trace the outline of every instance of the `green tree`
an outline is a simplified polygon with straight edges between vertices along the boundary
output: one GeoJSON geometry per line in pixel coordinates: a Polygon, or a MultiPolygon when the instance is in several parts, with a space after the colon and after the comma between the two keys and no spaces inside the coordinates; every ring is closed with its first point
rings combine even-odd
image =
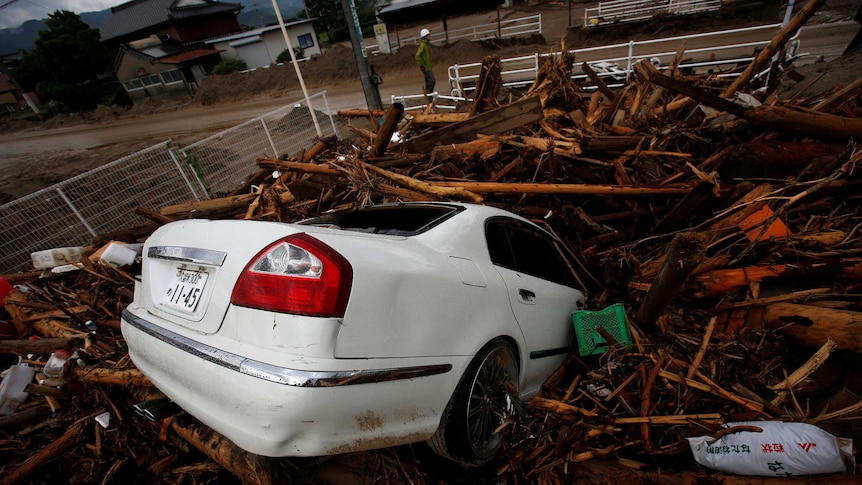
{"type": "Polygon", "coordinates": [[[225,75],[234,72],[246,70],[247,66],[246,62],[240,59],[229,59],[219,62],[213,69],[211,74],[220,75],[225,75]]]}
{"type": "MultiPolygon", "coordinates": [[[[292,62],[289,49],[285,48],[277,57],[276,62],[279,63],[287,63],[292,62]]],[[[305,55],[304,49],[298,46],[293,47],[294,56],[297,60],[304,59],[305,55]]]]}
{"type": "Polygon", "coordinates": [[[106,48],[101,44],[98,30],[91,28],[73,12],[57,10],[46,21],[47,29],[40,32],[33,51],[24,54],[21,65],[15,73],[27,89],[35,89],[42,101],[51,102],[62,111],[77,111],[89,109],[116,96],[116,83],[106,83],[98,80],[111,71],[111,58],[106,48]]]}
{"type": "MultiPolygon", "coordinates": [[[[349,39],[349,33],[347,29],[347,20],[340,0],[306,0],[306,9],[310,18],[314,19],[315,28],[320,41],[323,44],[338,42],[349,39]]],[[[361,26],[365,34],[373,31],[373,26],[376,22],[374,0],[353,0],[361,26]]]]}

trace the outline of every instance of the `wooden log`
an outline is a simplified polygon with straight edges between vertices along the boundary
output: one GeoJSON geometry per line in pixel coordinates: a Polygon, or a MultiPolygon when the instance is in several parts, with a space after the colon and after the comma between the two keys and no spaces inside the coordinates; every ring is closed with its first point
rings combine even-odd
{"type": "Polygon", "coordinates": [[[499,154],[503,143],[493,137],[483,137],[476,140],[464,143],[445,145],[437,145],[431,152],[431,159],[435,162],[440,162],[454,160],[465,161],[477,156],[483,160],[487,160],[499,154]]]}
{"type": "Polygon", "coordinates": [[[428,155],[422,154],[399,154],[395,156],[390,155],[382,157],[370,157],[366,158],[366,162],[385,169],[397,167],[411,166],[426,159],[428,155]]]}
{"type": "Polygon", "coordinates": [[[616,93],[608,87],[608,85],[604,81],[587,62],[582,62],[581,68],[598,88],[601,93],[609,100],[610,104],[615,105],[617,102],[618,97],[616,93]]]}
{"type": "Polygon", "coordinates": [[[722,160],[718,170],[723,179],[742,178],[784,177],[795,174],[799,170],[808,166],[817,160],[833,160],[840,156],[847,148],[845,144],[834,144],[807,142],[771,141],[758,140],[751,142],[733,145],[722,160]]]}
{"type": "Polygon", "coordinates": [[[501,60],[499,55],[489,55],[484,58],[482,62],[474,96],[474,100],[469,111],[469,117],[473,117],[480,113],[494,108],[498,91],[502,84],[501,71],[501,60]]]}
{"type": "Polygon", "coordinates": [[[862,312],[859,312],[789,303],[775,303],[765,307],[763,322],[771,328],[778,329],[797,343],[811,349],[819,349],[829,340],[835,341],[838,349],[862,353],[862,312]]]}
{"type": "Polygon", "coordinates": [[[810,0],[785,24],[773,38],[768,45],[761,50],[753,61],[748,66],[743,73],[728,86],[722,94],[723,98],[730,98],[738,91],[742,90],[756,74],[760,72],[767,66],[770,61],[796,33],[816,12],[822,5],[826,3],[826,0],[810,0]]]}
{"type": "Polygon", "coordinates": [[[716,191],[717,187],[715,183],[703,181],[699,183],[668,213],[658,222],[650,232],[650,235],[663,235],[685,227],[690,221],[692,216],[701,210],[717,197],[716,191]]]}
{"type": "Polygon", "coordinates": [[[770,402],[774,405],[778,405],[801,384],[818,369],[822,366],[832,353],[837,347],[837,343],[827,338],[827,341],[800,367],[782,381],[769,388],[775,391],[779,394],[770,402]]]}
{"type": "Polygon", "coordinates": [[[527,404],[527,408],[543,412],[551,413],[562,419],[566,419],[574,421],[588,417],[595,417],[599,416],[595,412],[555,400],[537,397],[533,397],[527,404]]]}
{"type": "Polygon", "coordinates": [[[402,118],[405,108],[401,103],[393,103],[387,110],[383,123],[375,135],[374,143],[371,152],[371,156],[378,157],[384,154],[391,141],[392,136],[402,118]]]}
{"type": "Polygon", "coordinates": [[[754,282],[759,282],[783,280],[794,281],[815,281],[819,280],[830,281],[841,280],[854,282],[862,279],[862,259],[836,257],[807,261],[797,261],[790,265],[778,264],[766,266],[752,266],[737,268],[720,269],[699,274],[692,277],[686,289],[686,296],[693,298],[708,298],[720,296],[742,287],[747,287],[754,282]]]}
{"type": "Polygon", "coordinates": [[[274,485],[287,482],[278,471],[277,460],[246,452],[218,433],[186,416],[177,416],[170,421],[170,429],[179,436],[238,478],[243,484],[274,485]]]}
{"type": "Polygon", "coordinates": [[[753,126],[780,131],[795,135],[839,141],[856,140],[862,139],[862,119],[839,116],[796,107],[772,106],[763,105],[746,110],[745,118],[751,122],[753,126]]]}
{"type": "Polygon", "coordinates": [[[432,184],[443,187],[459,187],[477,193],[509,193],[532,194],[569,194],[592,195],[641,196],[664,195],[683,195],[689,192],[691,188],[678,186],[668,187],[633,187],[610,185],[571,184],[516,183],[463,182],[441,181],[432,184]]]}
{"type": "Polygon", "coordinates": [[[73,447],[77,445],[84,435],[83,431],[85,427],[80,422],[67,429],[63,435],[52,441],[46,446],[30,456],[26,461],[15,469],[9,470],[5,477],[0,480],[0,485],[11,485],[20,482],[34,473],[49,462],[55,459],[73,447]]]}
{"type": "Polygon", "coordinates": [[[24,355],[31,353],[44,354],[49,354],[55,350],[60,349],[72,349],[83,344],[84,339],[80,337],[74,338],[50,338],[18,340],[0,340],[0,353],[24,355]]]}
{"type": "Polygon", "coordinates": [[[464,121],[469,118],[469,113],[463,112],[456,113],[443,113],[421,114],[421,113],[412,115],[414,125],[425,126],[443,126],[464,121]]]}
{"type": "Polygon", "coordinates": [[[723,304],[715,307],[709,308],[708,311],[712,312],[716,312],[740,308],[756,306],[765,306],[773,303],[786,302],[790,300],[805,300],[817,295],[833,292],[831,288],[817,288],[812,289],[786,293],[770,297],[756,298],[756,299],[723,304]]]}
{"type": "Polygon", "coordinates": [[[326,164],[293,162],[264,158],[258,160],[258,165],[279,170],[288,170],[303,173],[309,173],[336,176],[342,176],[346,173],[326,164]]]}
{"type": "Polygon", "coordinates": [[[87,337],[88,333],[84,331],[69,327],[66,321],[48,318],[33,322],[33,327],[40,336],[67,339],[82,339],[87,337]]]}
{"type": "Polygon", "coordinates": [[[823,99],[810,109],[814,111],[829,112],[846,102],[856,99],[862,94],[862,77],[860,77],[843,88],[823,99]]]}
{"type": "Polygon", "coordinates": [[[245,194],[241,195],[205,200],[197,202],[179,204],[162,207],[160,211],[161,214],[169,217],[173,215],[184,214],[193,214],[197,217],[222,212],[240,211],[244,212],[249,203],[256,197],[256,194],[245,194]]]}
{"type": "Polygon", "coordinates": [[[23,337],[32,333],[32,327],[27,321],[28,316],[25,310],[24,303],[27,303],[27,295],[16,289],[9,292],[4,299],[4,308],[9,315],[15,328],[18,338],[23,337]]]}
{"type": "Polygon", "coordinates": [[[706,245],[704,237],[696,233],[683,233],[674,237],[670,244],[666,258],[642,302],[637,315],[638,321],[645,325],[653,326],[658,318],[682,286],[691,273],[704,258],[706,245]]]}
{"type": "Polygon", "coordinates": [[[638,321],[645,325],[653,326],[658,318],[677,293],[691,273],[704,258],[706,247],[706,238],[696,233],[683,233],[675,236],[671,242],[664,261],[641,304],[637,317],[638,321]]]}
{"type": "Polygon", "coordinates": [[[743,116],[746,112],[746,107],[715,95],[709,92],[696,87],[678,79],[673,78],[657,70],[655,66],[648,62],[638,62],[634,67],[634,71],[638,76],[658,85],[684,95],[699,102],[718,110],[739,116],[743,116]]]}
{"type": "Polygon", "coordinates": [[[435,146],[440,144],[465,142],[473,139],[477,133],[488,135],[496,134],[512,130],[527,124],[538,122],[543,116],[541,101],[536,97],[528,97],[513,103],[478,115],[461,122],[452,124],[410,139],[405,142],[406,151],[414,153],[428,152],[435,146]]]}
{"type": "Polygon", "coordinates": [[[318,140],[315,144],[311,149],[304,153],[299,162],[306,163],[310,163],[317,156],[321,153],[327,148],[332,145],[335,139],[334,138],[325,138],[318,140]]]}
{"type": "Polygon", "coordinates": [[[47,406],[41,405],[39,406],[32,406],[18,411],[10,415],[0,416],[0,429],[15,427],[20,427],[32,422],[46,417],[50,415],[52,410],[47,406]]]}
{"type": "Polygon", "coordinates": [[[673,426],[689,424],[694,421],[700,422],[721,423],[726,420],[722,414],[718,413],[705,413],[701,414],[681,415],[652,416],[638,417],[614,418],[614,424],[623,425],[639,424],[658,425],[669,425],[673,426]]]}
{"type": "Polygon", "coordinates": [[[140,216],[145,217],[159,224],[166,224],[174,221],[174,219],[165,216],[149,209],[139,206],[137,206],[134,211],[135,214],[140,216]]]}
{"type": "Polygon", "coordinates": [[[384,116],[385,112],[384,110],[352,109],[346,110],[341,110],[337,112],[338,116],[349,117],[379,117],[384,116]]]}
{"type": "MultiPolygon", "coordinates": [[[[764,410],[764,404],[749,400],[723,389],[707,379],[708,383],[705,383],[683,377],[665,370],[659,370],[658,376],[672,381],[683,384],[691,388],[706,392],[722,398],[768,417],[770,416],[764,410]]],[[[704,379],[703,375],[698,373],[699,378],[704,379]]]]}
{"type": "Polygon", "coordinates": [[[730,228],[737,228],[740,223],[746,218],[762,209],[766,202],[765,198],[774,193],[776,188],[769,184],[761,184],[743,195],[729,208],[724,211],[714,218],[704,221],[695,228],[699,233],[712,234],[714,239],[721,236],[723,230],[730,228]]]}
{"type": "Polygon", "coordinates": [[[521,148],[532,148],[542,152],[546,152],[553,149],[555,154],[567,155],[573,157],[581,155],[582,153],[579,143],[569,140],[564,140],[524,136],[501,136],[499,139],[509,145],[521,148]]]}
{"type": "Polygon", "coordinates": [[[651,136],[641,136],[634,135],[630,136],[591,136],[585,137],[580,141],[580,146],[584,153],[596,153],[619,152],[636,149],[642,146],[648,146],[653,137],[651,136]]]}
{"type": "Polygon", "coordinates": [[[480,203],[483,199],[476,194],[471,192],[466,189],[458,187],[443,187],[428,183],[409,177],[391,172],[369,164],[358,162],[366,169],[382,177],[411,189],[417,191],[443,198],[453,198],[470,200],[475,203],[480,203]]]}

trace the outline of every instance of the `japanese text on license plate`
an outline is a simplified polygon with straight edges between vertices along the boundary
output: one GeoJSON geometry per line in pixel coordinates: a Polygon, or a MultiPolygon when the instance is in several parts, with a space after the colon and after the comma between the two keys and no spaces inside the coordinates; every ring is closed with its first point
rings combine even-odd
{"type": "Polygon", "coordinates": [[[190,313],[195,311],[200,300],[208,277],[208,273],[201,271],[194,271],[180,268],[175,272],[162,300],[162,304],[174,309],[190,313]]]}

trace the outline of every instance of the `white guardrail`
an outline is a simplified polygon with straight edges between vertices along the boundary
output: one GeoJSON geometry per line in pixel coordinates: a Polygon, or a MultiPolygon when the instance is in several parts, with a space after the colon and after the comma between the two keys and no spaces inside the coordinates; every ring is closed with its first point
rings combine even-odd
{"type": "MultiPolygon", "coordinates": [[[[590,89],[591,82],[580,66],[586,61],[610,87],[620,87],[632,72],[634,64],[641,59],[648,59],[660,69],[665,68],[676,56],[678,47],[683,41],[688,45],[699,39],[718,39],[725,37],[731,41],[741,34],[764,32],[769,39],[781,28],[780,23],[760,26],[641,41],[631,41],[624,43],[571,50],[576,60],[571,78],[582,83],[585,89],[590,89]],[[657,44],[671,45],[674,49],[658,50],[657,44]]],[[[739,76],[738,68],[753,61],[757,52],[767,45],[771,40],[762,40],[757,42],[719,44],[685,50],[685,59],[677,65],[679,69],[700,73],[711,71],[720,77],[739,76]]],[[[501,74],[504,86],[512,88],[523,87],[531,84],[537,75],[541,59],[547,56],[560,56],[560,52],[501,59],[501,74]]],[[[475,89],[481,67],[481,62],[448,67],[448,74],[451,96],[463,98],[475,89]]],[[[789,56],[796,54],[799,32],[790,43],[789,56]]]]}
{"type": "MultiPolygon", "coordinates": [[[[542,25],[541,14],[532,16],[510,19],[458,29],[453,29],[446,32],[433,32],[429,37],[429,41],[433,44],[443,44],[463,39],[468,39],[473,41],[522,36],[542,33],[542,25]]],[[[396,38],[394,43],[390,32],[390,43],[393,50],[397,49],[403,46],[413,46],[418,45],[421,39],[418,35],[402,39],[395,34],[396,38]]],[[[366,44],[366,51],[373,54],[380,54],[377,44],[366,44]]]]}
{"type": "Polygon", "coordinates": [[[629,22],[649,19],[663,15],[686,15],[719,10],[722,5],[722,0],[614,0],[606,2],[600,2],[596,8],[585,8],[584,27],[592,27],[619,22],[629,22]]]}

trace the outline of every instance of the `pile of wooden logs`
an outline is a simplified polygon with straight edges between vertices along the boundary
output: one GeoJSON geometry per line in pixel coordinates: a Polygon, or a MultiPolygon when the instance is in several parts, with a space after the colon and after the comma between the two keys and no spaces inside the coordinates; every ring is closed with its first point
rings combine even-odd
{"type": "MultiPolygon", "coordinates": [[[[770,84],[755,92],[750,83],[794,31],[792,21],[738,78],[678,72],[674,62],[664,71],[642,62],[622,89],[612,91],[592,72],[598,90],[586,91],[571,79],[572,56],[546,57],[534,84],[523,93],[503,92],[498,58],[486,58],[472,105],[460,113],[407,113],[397,104],[382,112],[343,112],[355,126],[366,120],[375,130],[352,126],[352,140],[321,139],[310,151],[257,161],[259,170],[232,194],[199,203],[137,210],[154,224],[104,236],[91,250],[110,239],[141,242],[156,225],[188,217],[237,218],[291,222],[334,209],[392,201],[456,200],[500,206],[537,221],[565,241],[592,310],[623,302],[634,343],[615,343],[599,356],[580,356],[576,349],[532,401],[500,428],[506,444],[495,474],[526,483],[559,483],[587,461],[601,457],[632,469],[659,468],[700,473],[686,452],[686,437],[715,433],[723,422],[744,419],[776,419],[811,422],[839,433],[855,433],[842,419],[860,416],[862,383],[842,369],[857,362],[862,349],[860,286],[862,280],[859,141],[862,137],[862,80],[821,93],[802,93],[788,100],[770,84]]],[[[0,325],[0,353],[4,369],[19,359],[39,368],[56,348],[74,352],[63,376],[30,386],[30,398],[13,415],[0,417],[0,485],[60,479],[73,483],[113,483],[119,481],[215,481],[233,476],[245,482],[275,482],[287,476],[310,479],[298,466],[248,456],[187,417],[151,423],[133,411],[133,404],[159,394],[131,364],[118,329],[120,311],[132,298],[135,268],[112,268],[85,260],[75,272],[4,275],[16,288],[5,298],[5,316],[0,325]],[[93,420],[107,411],[113,420],[107,426],[93,420]]],[[[387,451],[363,456],[363,474],[427,483],[430,471],[387,451]]],[[[819,5],[812,0],[799,15],[803,18],[819,5]]]]}

